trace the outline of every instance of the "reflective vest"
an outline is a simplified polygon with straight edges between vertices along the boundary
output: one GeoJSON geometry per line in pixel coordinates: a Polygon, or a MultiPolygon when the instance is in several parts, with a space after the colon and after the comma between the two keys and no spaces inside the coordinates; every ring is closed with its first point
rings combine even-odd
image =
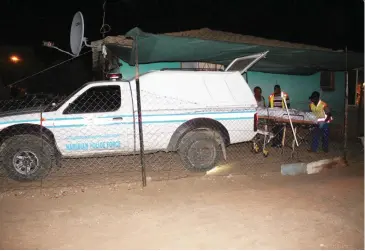
{"type": "MultiPolygon", "coordinates": [[[[274,108],[274,101],[275,93],[272,93],[269,97],[269,102],[270,108],[274,108]]],[[[287,93],[283,92],[281,92],[282,102],[282,106],[283,110],[285,108],[284,99],[284,98],[287,99],[288,95],[287,93]]]]}
{"type": "MultiPolygon", "coordinates": [[[[325,112],[325,107],[326,109],[327,105],[324,101],[320,100],[316,106],[313,102],[310,105],[310,109],[312,113],[314,113],[317,118],[317,121],[320,122],[325,122],[325,120],[327,116],[325,112]]],[[[330,119],[327,123],[330,123],[333,119],[331,116],[330,119]]]]}

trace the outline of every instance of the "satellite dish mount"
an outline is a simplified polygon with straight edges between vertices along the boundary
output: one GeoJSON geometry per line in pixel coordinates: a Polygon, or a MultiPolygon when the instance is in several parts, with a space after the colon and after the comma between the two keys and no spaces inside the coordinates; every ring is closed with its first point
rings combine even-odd
{"type": "Polygon", "coordinates": [[[81,51],[84,46],[89,47],[91,47],[91,45],[87,43],[87,39],[84,35],[84,19],[82,13],[79,11],[74,15],[71,26],[70,35],[70,43],[71,51],[72,53],[65,51],[57,47],[51,42],[45,41],[43,42],[43,46],[56,49],[69,55],[73,57],[78,57],[81,51]]]}

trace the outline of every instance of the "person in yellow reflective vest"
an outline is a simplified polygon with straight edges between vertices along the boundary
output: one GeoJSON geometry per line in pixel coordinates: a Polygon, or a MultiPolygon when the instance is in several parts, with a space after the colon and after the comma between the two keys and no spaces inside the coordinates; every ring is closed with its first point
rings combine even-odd
{"type": "MultiPolygon", "coordinates": [[[[272,108],[279,108],[286,109],[285,106],[284,99],[286,100],[287,106],[289,109],[290,107],[290,102],[289,95],[286,93],[281,91],[281,87],[279,85],[275,85],[274,87],[274,91],[269,97],[269,107],[272,108]]],[[[282,147],[282,142],[284,126],[280,125],[276,125],[278,126],[274,126],[272,130],[275,136],[273,140],[272,147],[278,147],[278,148],[282,147]]]]}
{"type": "Polygon", "coordinates": [[[290,108],[290,101],[289,96],[286,92],[282,92],[281,89],[282,88],[278,85],[275,85],[274,87],[274,91],[269,97],[269,107],[272,108],[276,108],[274,107],[286,109],[285,108],[284,99],[285,98],[288,108],[290,108]]]}
{"type": "Polygon", "coordinates": [[[315,91],[309,98],[311,102],[309,106],[311,112],[315,114],[317,118],[318,127],[314,129],[312,137],[312,142],[310,152],[317,152],[318,147],[320,138],[322,138],[322,147],[324,152],[328,152],[329,148],[329,124],[333,119],[329,108],[326,102],[320,99],[320,93],[315,91]]]}

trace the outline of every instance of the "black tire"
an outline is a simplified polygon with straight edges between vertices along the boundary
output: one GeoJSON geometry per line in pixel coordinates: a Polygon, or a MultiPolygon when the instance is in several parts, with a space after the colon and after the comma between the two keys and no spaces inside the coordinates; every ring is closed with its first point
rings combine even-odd
{"type": "Polygon", "coordinates": [[[0,155],[2,164],[7,173],[9,178],[19,181],[32,181],[44,178],[49,172],[52,166],[52,161],[54,153],[54,149],[50,143],[39,137],[27,134],[28,135],[18,135],[8,138],[1,147],[0,155]],[[20,162],[25,163],[21,166],[20,162]],[[29,170],[25,166],[26,164],[29,168],[29,170]]]}
{"type": "Polygon", "coordinates": [[[216,138],[217,132],[211,131],[192,131],[183,136],[179,144],[178,151],[182,162],[185,168],[190,171],[206,171],[214,168],[221,159],[223,155],[222,150],[216,138]],[[205,155],[201,153],[195,154],[198,150],[204,148],[208,148],[208,156],[202,156],[205,155]]]}

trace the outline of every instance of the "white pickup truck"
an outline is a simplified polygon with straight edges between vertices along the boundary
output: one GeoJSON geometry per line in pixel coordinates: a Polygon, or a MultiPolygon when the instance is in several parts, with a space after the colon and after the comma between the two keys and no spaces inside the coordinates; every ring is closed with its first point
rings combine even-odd
{"type": "MultiPolygon", "coordinates": [[[[268,52],[236,59],[223,71],[173,70],[153,71],[140,76],[140,84],[145,152],[170,151],[178,151],[185,167],[190,170],[207,170],[213,168],[223,156],[226,160],[226,145],[237,143],[251,141],[256,134],[257,117],[256,113],[257,103],[247,83],[242,75],[255,63],[268,53],[268,52]]],[[[28,109],[21,111],[0,113],[0,156],[1,164],[10,178],[21,181],[41,179],[47,174],[54,164],[62,158],[117,154],[129,154],[139,152],[138,121],[135,79],[129,81],[122,80],[94,82],[88,83],[72,94],[61,103],[50,105],[41,111],[28,109]]]]}

